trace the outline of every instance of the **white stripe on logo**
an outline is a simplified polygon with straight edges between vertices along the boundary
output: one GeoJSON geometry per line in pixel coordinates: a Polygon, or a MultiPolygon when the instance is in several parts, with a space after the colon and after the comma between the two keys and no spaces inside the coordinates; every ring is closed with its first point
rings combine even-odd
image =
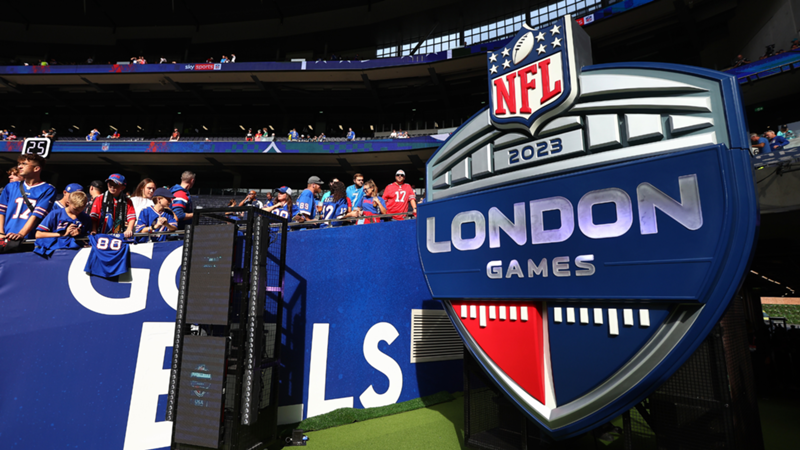
{"type": "Polygon", "coordinates": [[[614,308],[608,308],[609,330],[609,334],[613,336],[619,335],[618,321],[617,310],[614,308]]]}

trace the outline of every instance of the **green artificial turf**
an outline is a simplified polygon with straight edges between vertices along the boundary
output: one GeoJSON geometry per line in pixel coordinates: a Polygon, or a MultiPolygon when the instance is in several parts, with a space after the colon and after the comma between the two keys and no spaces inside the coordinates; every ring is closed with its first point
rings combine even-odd
{"type": "MultiPolygon", "coordinates": [[[[422,399],[412,400],[400,409],[423,403],[423,406],[400,414],[392,413],[370,420],[360,421],[346,425],[305,433],[309,438],[308,447],[319,450],[360,449],[390,449],[395,450],[430,449],[443,450],[468,448],[464,444],[463,394],[457,393],[450,396],[452,400],[425,407],[422,399]]],[[[766,450],[795,450],[800,442],[800,427],[796,426],[800,414],[800,396],[795,392],[788,392],[783,396],[759,400],[759,409],[766,450]]],[[[543,448],[563,450],[623,450],[624,444],[618,434],[613,431],[597,440],[589,433],[543,448]]],[[[652,433],[636,434],[637,429],[647,429],[635,409],[631,414],[634,425],[634,447],[644,449],[655,448],[652,433]]],[[[622,419],[618,417],[612,421],[613,425],[622,428],[622,419]]],[[[373,414],[386,409],[373,407],[373,414]]],[[[291,428],[301,428],[305,421],[291,428]]],[[[290,427],[284,430],[289,433],[290,427]]]]}
{"type": "MultiPolygon", "coordinates": [[[[305,433],[309,438],[308,447],[327,450],[354,449],[380,449],[403,450],[429,449],[434,450],[466,449],[464,440],[463,417],[464,410],[463,393],[456,393],[451,396],[452,400],[423,407],[399,414],[386,415],[372,420],[362,421],[319,431],[312,431],[305,433]]],[[[556,448],[567,450],[598,450],[621,450],[623,446],[620,438],[610,443],[602,443],[599,439],[596,447],[592,436],[586,434],[558,444],[556,448]]],[[[404,403],[416,404],[414,400],[404,403]]],[[[297,428],[303,429],[302,422],[297,428]]]]}
{"type": "Polygon", "coordinates": [[[795,450],[800,448],[800,406],[800,392],[789,390],[781,394],[759,399],[759,412],[761,420],[763,437],[766,450],[795,450]]]}
{"type": "Polygon", "coordinates": [[[762,304],[762,309],[771,317],[784,317],[787,319],[787,323],[794,324],[800,324],[800,305],[788,305],[766,304],[762,304]]]}
{"type": "Polygon", "coordinates": [[[306,433],[309,438],[308,447],[329,450],[348,449],[391,449],[404,450],[419,449],[444,450],[464,448],[463,420],[463,396],[458,396],[453,400],[399,414],[392,415],[339,427],[306,433]]]}
{"type": "Polygon", "coordinates": [[[337,409],[329,413],[309,418],[300,423],[297,428],[308,431],[316,431],[367,420],[387,416],[431,406],[441,403],[453,400],[454,396],[445,391],[443,391],[432,395],[403,402],[380,407],[362,409],[346,408],[337,409]]]}

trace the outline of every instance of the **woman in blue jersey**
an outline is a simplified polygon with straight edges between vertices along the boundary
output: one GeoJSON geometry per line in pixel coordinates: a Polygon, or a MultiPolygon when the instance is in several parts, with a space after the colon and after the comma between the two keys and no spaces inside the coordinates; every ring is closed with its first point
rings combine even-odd
{"type": "MultiPolygon", "coordinates": [[[[356,206],[361,208],[360,215],[361,217],[365,217],[387,213],[386,206],[383,199],[379,196],[377,187],[373,180],[368,180],[364,185],[364,195],[356,206]]],[[[357,221],[361,224],[379,223],[381,218],[368,218],[357,221]]]]}
{"type": "MultiPolygon", "coordinates": [[[[328,220],[336,218],[355,217],[357,213],[352,213],[352,207],[350,198],[346,195],[346,189],[345,184],[337,180],[331,183],[331,194],[325,200],[322,205],[320,218],[323,220],[328,220]]],[[[321,228],[332,226],[341,226],[343,222],[335,221],[321,224],[321,228]]]]}
{"type": "Polygon", "coordinates": [[[293,204],[293,201],[291,197],[291,189],[285,186],[283,186],[277,190],[277,201],[271,206],[263,208],[264,211],[270,212],[284,218],[289,219],[299,213],[299,208],[293,204]]]}

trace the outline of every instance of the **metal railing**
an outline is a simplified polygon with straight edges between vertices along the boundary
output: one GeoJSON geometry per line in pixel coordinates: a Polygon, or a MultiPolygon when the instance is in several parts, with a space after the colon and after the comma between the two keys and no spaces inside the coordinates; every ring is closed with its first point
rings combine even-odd
{"type": "MultiPolygon", "coordinates": [[[[316,229],[321,224],[331,224],[332,228],[357,224],[358,221],[365,220],[380,219],[382,223],[386,219],[390,219],[399,216],[404,216],[413,220],[414,212],[407,212],[403,213],[399,213],[354,217],[340,218],[320,220],[310,220],[302,222],[288,222],[289,231],[294,231],[300,229],[316,229]],[[347,222],[347,224],[338,224],[340,222],[347,222]],[[335,221],[337,225],[332,225],[335,221]]],[[[146,233],[134,233],[131,238],[160,236],[162,235],[181,236],[186,233],[183,229],[174,231],[169,231],[146,233]]],[[[31,244],[35,245],[36,239],[25,239],[20,242],[23,244],[31,244]]],[[[88,241],[88,236],[73,238],[77,241],[88,241]]],[[[134,244],[139,243],[147,243],[145,242],[129,242],[134,244]]],[[[237,220],[231,219],[234,224],[237,220]]],[[[271,226],[280,226],[278,223],[271,226]]]]}

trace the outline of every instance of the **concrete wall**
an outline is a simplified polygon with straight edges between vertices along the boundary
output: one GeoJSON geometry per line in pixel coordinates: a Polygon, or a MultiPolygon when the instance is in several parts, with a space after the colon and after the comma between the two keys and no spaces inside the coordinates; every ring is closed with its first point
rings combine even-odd
{"type": "Polygon", "coordinates": [[[781,49],[789,50],[791,40],[800,37],[798,33],[800,26],[800,0],[784,0],[775,2],[753,1],[743,2],[738,9],[736,17],[730,22],[731,32],[737,47],[741,49],[739,53],[752,60],[756,60],[764,54],[766,45],[775,44],[776,51],[781,49]]]}

